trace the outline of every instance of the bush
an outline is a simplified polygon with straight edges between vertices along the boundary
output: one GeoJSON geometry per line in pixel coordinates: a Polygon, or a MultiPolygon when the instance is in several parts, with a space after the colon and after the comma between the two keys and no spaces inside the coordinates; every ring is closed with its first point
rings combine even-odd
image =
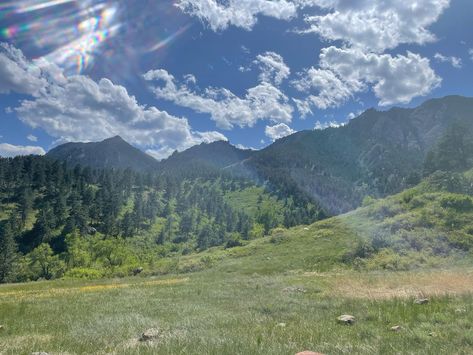
{"type": "Polygon", "coordinates": [[[467,196],[461,195],[455,195],[454,194],[443,197],[440,202],[441,206],[445,208],[451,208],[457,210],[455,211],[464,212],[470,211],[473,207],[473,202],[471,198],[467,196]]]}
{"type": "Polygon", "coordinates": [[[238,237],[232,237],[227,241],[225,245],[225,249],[227,249],[241,246],[243,245],[240,238],[238,237]]]}
{"type": "Polygon", "coordinates": [[[86,268],[74,268],[72,269],[71,269],[65,273],[64,278],[71,279],[85,279],[89,280],[102,278],[104,275],[103,271],[97,270],[98,269],[86,268]]]}

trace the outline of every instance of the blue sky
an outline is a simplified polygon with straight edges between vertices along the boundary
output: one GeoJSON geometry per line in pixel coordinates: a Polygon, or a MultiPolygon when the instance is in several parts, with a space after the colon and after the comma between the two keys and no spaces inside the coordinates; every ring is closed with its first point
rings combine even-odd
{"type": "Polygon", "coordinates": [[[41,154],[58,144],[69,141],[95,141],[119,134],[131,143],[160,159],[177,150],[182,150],[199,143],[227,138],[232,144],[259,149],[276,139],[296,131],[342,124],[370,107],[385,110],[392,106],[415,106],[430,98],[454,94],[473,96],[473,32],[471,26],[473,2],[466,0],[422,0],[403,2],[396,0],[227,0],[155,0],[129,1],[18,0],[0,2],[0,155],[7,156],[32,153],[41,154]]]}

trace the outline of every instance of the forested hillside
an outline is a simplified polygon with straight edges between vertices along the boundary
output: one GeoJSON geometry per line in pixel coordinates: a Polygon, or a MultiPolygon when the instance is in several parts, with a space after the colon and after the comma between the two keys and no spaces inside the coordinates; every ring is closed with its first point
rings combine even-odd
{"type": "Polygon", "coordinates": [[[126,274],[141,264],[154,261],[171,254],[184,254],[218,245],[235,246],[246,240],[262,237],[275,227],[308,223],[324,215],[312,204],[297,205],[292,198],[281,199],[248,181],[228,176],[219,171],[202,167],[202,171],[194,170],[200,177],[191,179],[177,175],[149,173],[145,174],[130,170],[106,169],[98,170],[82,166],[68,167],[67,163],[51,160],[46,157],[31,156],[0,160],[0,222],[2,234],[0,267],[3,271],[1,281],[19,281],[31,279],[58,277],[64,275],[95,275],[103,273],[126,274]]]}
{"type": "Polygon", "coordinates": [[[236,173],[252,176],[262,181],[266,181],[292,195],[307,196],[315,201],[331,214],[343,213],[359,206],[366,195],[381,197],[401,191],[418,183],[422,177],[437,169],[449,170],[448,159],[454,165],[458,163],[466,167],[473,158],[473,99],[459,96],[451,96],[440,99],[431,100],[414,109],[394,108],[388,111],[368,110],[342,127],[299,132],[279,140],[233,168],[236,173]],[[447,160],[437,157],[436,150],[442,145],[450,145],[447,160]],[[423,165],[427,159],[427,168],[423,165]]]}

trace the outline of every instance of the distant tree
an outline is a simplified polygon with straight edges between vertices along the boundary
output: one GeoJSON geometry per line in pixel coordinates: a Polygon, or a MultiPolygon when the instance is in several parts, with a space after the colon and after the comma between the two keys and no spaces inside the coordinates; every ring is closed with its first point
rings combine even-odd
{"type": "Polygon", "coordinates": [[[9,281],[9,278],[13,270],[14,265],[13,264],[17,256],[17,246],[14,237],[13,229],[10,221],[6,222],[0,234],[0,283],[3,283],[9,281]]]}
{"type": "Polygon", "coordinates": [[[53,251],[49,245],[44,243],[35,248],[29,255],[31,260],[31,267],[34,269],[38,269],[37,274],[37,278],[53,279],[62,276],[65,269],[65,265],[63,261],[59,259],[59,255],[53,255],[53,251]]]}
{"type": "Polygon", "coordinates": [[[473,151],[473,147],[470,127],[466,127],[458,122],[450,126],[435,148],[427,154],[424,165],[424,171],[425,175],[429,175],[435,171],[439,170],[452,172],[455,171],[462,171],[468,168],[471,162],[471,158],[473,151]]]}

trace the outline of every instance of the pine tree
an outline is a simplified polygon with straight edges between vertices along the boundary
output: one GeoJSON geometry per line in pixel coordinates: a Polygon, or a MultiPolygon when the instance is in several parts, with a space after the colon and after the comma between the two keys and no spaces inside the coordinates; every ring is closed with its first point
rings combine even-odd
{"type": "Polygon", "coordinates": [[[0,233],[0,283],[3,283],[9,281],[9,278],[13,270],[13,264],[16,258],[17,254],[17,246],[14,237],[13,230],[10,220],[4,226],[2,231],[0,233]]]}

